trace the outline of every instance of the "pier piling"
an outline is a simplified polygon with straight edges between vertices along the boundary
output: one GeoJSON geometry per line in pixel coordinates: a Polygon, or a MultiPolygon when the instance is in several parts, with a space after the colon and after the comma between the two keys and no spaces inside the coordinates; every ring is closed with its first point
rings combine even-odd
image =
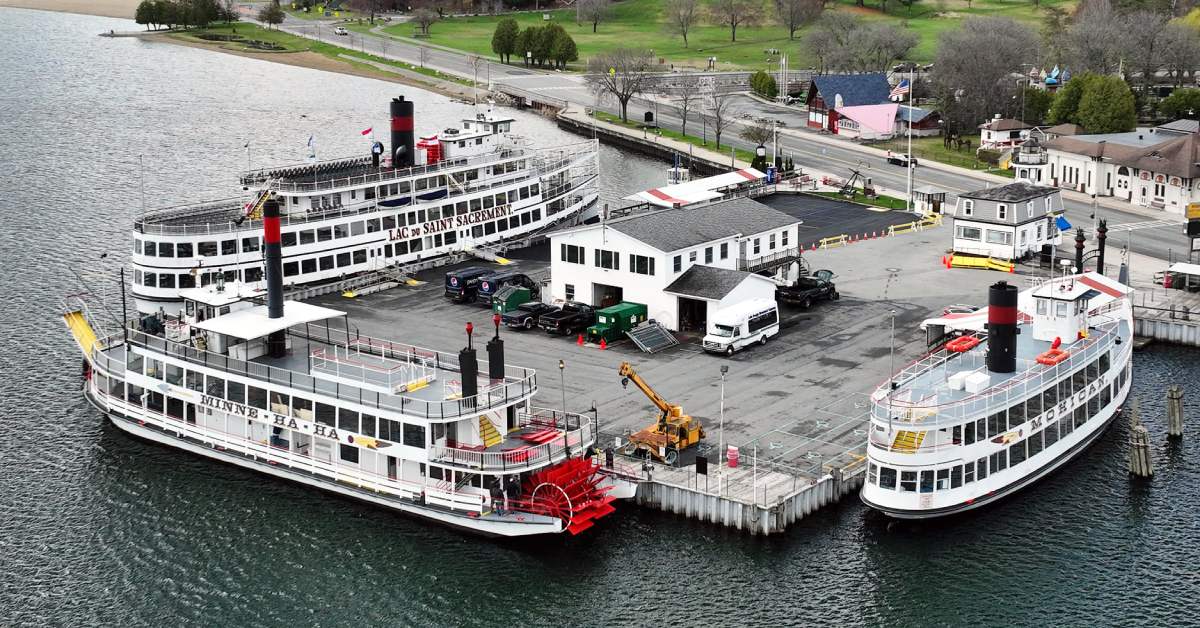
{"type": "Polygon", "coordinates": [[[1167,391],[1167,430],[1169,438],[1181,438],[1183,434],[1183,409],[1182,405],[1183,391],[1181,387],[1177,385],[1171,385],[1167,391]]]}
{"type": "Polygon", "coordinates": [[[1147,478],[1153,476],[1153,471],[1150,450],[1150,442],[1148,430],[1140,422],[1140,403],[1135,398],[1130,419],[1132,426],[1130,438],[1129,465],[1129,472],[1136,477],[1147,478]]]}

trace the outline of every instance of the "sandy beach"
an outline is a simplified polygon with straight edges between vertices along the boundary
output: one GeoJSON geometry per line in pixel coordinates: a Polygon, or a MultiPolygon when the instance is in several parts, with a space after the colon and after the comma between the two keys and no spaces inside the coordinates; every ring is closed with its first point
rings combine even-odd
{"type": "Polygon", "coordinates": [[[139,0],[0,0],[0,7],[11,7],[86,14],[109,17],[133,19],[139,0]]]}

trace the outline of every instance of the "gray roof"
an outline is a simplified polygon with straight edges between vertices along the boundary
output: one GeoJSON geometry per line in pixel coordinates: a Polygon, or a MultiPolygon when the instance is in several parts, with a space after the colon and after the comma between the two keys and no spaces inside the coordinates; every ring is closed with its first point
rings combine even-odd
{"type": "Polygon", "coordinates": [[[1054,188],[1036,185],[1027,182],[1019,181],[1013,183],[962,194],[959,195],[964,198],[1005,202],[1018,202],[1035,198],[1039,198],[1055,192],[1054,188]]]}
{"type": "Polygon", "coordinates": [[[693,265],[664,289],[665,292],[703,299],[714,300],[721,300],[752,274],[746,272],[701,265],[693,265]]]}
{"type": "MultiPolygon", "coordinates": [[[[1062,136],[1048,142],[1047,147],[1058,148],[1054,143],[1062,143],[1062,146],[1076,146],[1082,143],[1096,144],[1101,142],[1123,146],[1138,147],[1146,147],[1154,145],[1176,136],[1168,133],[1161,136],[1152,128],[1139,127],[1135,131],[1101,134],[1086,134],[1070,136],[1062,136]]],[[[1065,147],[1066,152],[1077,152],[1065,147]]]]}
{"type": "Polygon", "coordinates": [[[930,110],[917,107],[912,107],[905,105],[899,105],[897,119],[907,122],[918,123],[922,121],[934,112],[930,110]]]}
{"type": "Polygon", "coordinates": [[[1160,131],[1182,134],[1195,133],[1200,132],[1200,121],[1187,119],[1180,119],[1155,127],[1160,131]]]}
{"type": "Polygon", "coordinates": [[[882,104],[889,102],[891,86],[883,73],[870,73],[868,74],[817,75],[812,78],[812,88],[816,90],[830,109],[835,106],[835,97],[841,94],[843,107],[882,104]]]}
{"type": "Polygon", "coordinates": [[[747,236],[797,224],[799,220],[751,199],[740,198],[696,207],[685,207],[638,214],[608,222],[607,226],[663,252],[672,252],[740,234],[747,236]]]}

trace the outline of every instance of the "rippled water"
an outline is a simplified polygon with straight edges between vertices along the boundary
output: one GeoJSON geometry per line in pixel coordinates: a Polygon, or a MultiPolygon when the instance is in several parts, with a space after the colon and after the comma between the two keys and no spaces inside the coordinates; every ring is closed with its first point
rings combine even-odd
{"type": "MultiPolygon", "coordinates": [[[[174,625],[182,621],[210,625],[606,625],[1133,625],[1196,625],[1191,604],[1199,592],[1200,402],[1195,351],[1164,348],[1138,354],[1134,385],[1153,439],[1158,475],[1148,483],[1131,482],[1124,468],[1127,428],[1121,421],[1086,455],[1018,498],[980,513],[933,525],[890,524],[852,499],[802,522],[784,536],[759,540],[629,506],[582,538],[503,542],[479,539],[131,439],[105,422],[77,393],[80,361],[55,314],[56,299],[74,285],[69,269],[91,273],[117,267],[129,245],[129,219],[140,204],[137,154],[145,154],[147,205],[227,196],[244,161],[247,138],[257,165],[300,160],[311,132],[324,156],[361,150],[361,128],[384,128],[386,100],[400,91],[419,98],[418,122],[444,127],[468,109],[440,97],[386,83],[283,66],[163,44],[97,38],[94,33],[131,24],[99,18],[0,9],[0,146],[3,272],[0,276],[0,322],[6,341],[0,366],[0,625],[174,625]],[[1190,427],[1181,445],[1166,443],[1161,395],[1165,384],[1185,382],[1190,427]]],[[[605,148],[603,191],[610,198],[660,182],[659,165],[605,148]]],[[[541,142],[570,139],[543,119],[521,113],[520,131],[541,142]]]]}

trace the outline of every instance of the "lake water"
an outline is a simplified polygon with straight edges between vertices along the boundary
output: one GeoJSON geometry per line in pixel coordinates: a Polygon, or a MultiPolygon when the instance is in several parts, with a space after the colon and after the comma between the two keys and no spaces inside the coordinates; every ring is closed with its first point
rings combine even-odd
{"type": "MultiPolygon", "coordinates": [[[[56,314],[58,298],[76,287],[72,269],[94,278],[126,261],[131,219],[141,208],[138,154],[144,155],[147,207],[231,196],[249,139],[255,166],[302,161],[311,132],[323,157],[363,152],[360,129],[386,127],[386,101],[401,92],[417,100],[419,128],[453,125],[469,108],[405,86],[267,63],[172,45],[96,37],[96,32],[134,27],[127,21],[0,8],[0,205],[3,223],[0,322],[6,342],[0,362],[0,625],[384,625],[1022,625],[1196,625],[1193,602],[1200,590],[1200,396],[1195,351],[1158,347],[1136,356],[1134,387],[1152,436],[1157,474],[1150,482],[1132,482],[1125,471],[1128,429],[1121,420],[1084,456],[1018,498],[976,514],[928,525],[891,524],[851,498],[770,539],[752,538],[627,505],[583,537],[501,542],[476,538],[132,439],[107,423],[79,394],[80,360],[56,314]],[[1186,384],[1189,426],[1182,444],[1166,442],[1162,396],[1171,381],[1186,384]]],[[[609,199],[662,182],[661,164],[604,148],[602,192],[609,199]]],[[[541,117],[517,112],[519,132],[540,143],[574,140],[541,117]]]]}

